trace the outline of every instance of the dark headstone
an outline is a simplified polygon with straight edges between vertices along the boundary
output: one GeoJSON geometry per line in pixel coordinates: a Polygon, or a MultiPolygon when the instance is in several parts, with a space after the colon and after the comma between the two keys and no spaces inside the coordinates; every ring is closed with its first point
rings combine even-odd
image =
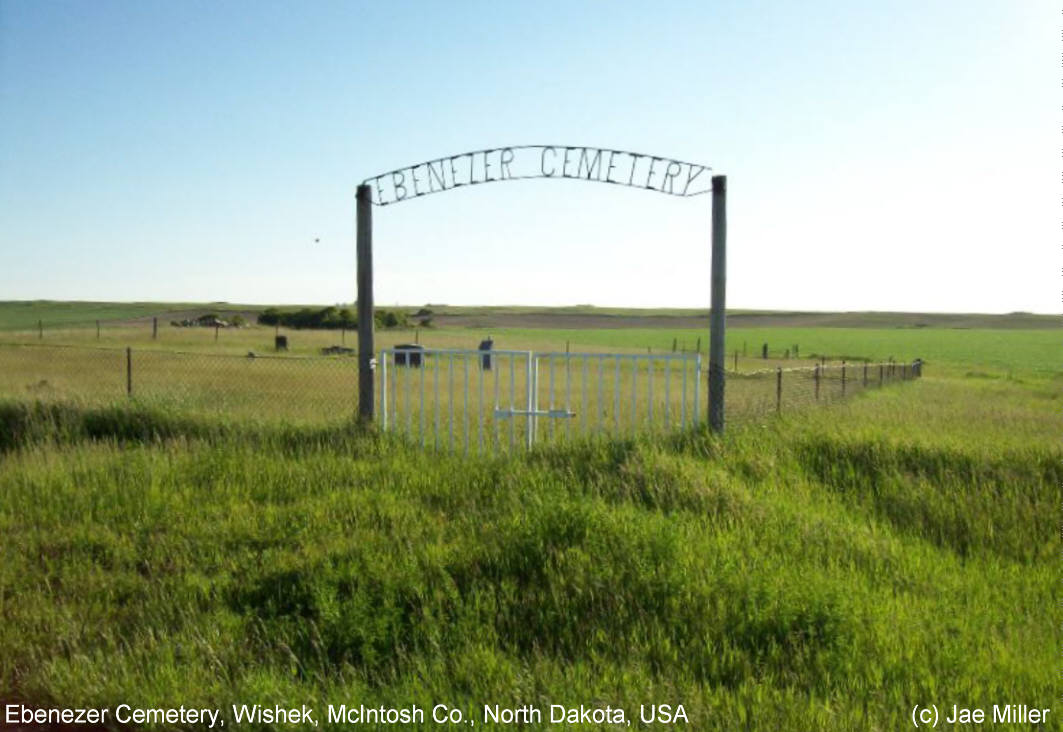
{"type": "Polygon", "coordinates": [[[481,364],[482,370],[487,371],[491,370],[492,366],[492,356],[490,352],[493,347],[493,340],[489,338],[480,342],[478,349],[484,352],[481,357],[481,364]]]}
{"type": "Polygon", "coordinates": [[[413,368],[421,368],[423,359],[423,347],[417,344],[400,344],[395,346],[394,359],[395,366],[403,366],[413,368]]]}

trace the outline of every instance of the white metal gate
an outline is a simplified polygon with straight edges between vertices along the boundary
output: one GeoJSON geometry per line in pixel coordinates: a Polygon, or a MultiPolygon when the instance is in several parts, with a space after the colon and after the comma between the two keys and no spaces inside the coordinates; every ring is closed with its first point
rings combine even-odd
{"type": "Polygon", "coordinates": [[[402,433],[424,446],[465,451],[514,450],[545,442],[554,442],[594,436],[624,435],[689,427],[701,421],[701,357],[697,354],[556,353],[507,350],[467,350],[395,348],[382,350],[377,361],[380,378],[380,420],[383,430],[402,433]]]}

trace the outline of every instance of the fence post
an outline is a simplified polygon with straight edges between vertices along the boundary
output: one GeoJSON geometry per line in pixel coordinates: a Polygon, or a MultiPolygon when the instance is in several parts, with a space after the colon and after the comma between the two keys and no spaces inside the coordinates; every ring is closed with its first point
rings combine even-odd
{"type": "Polygon", "coordinates": [[[100,324],[99,320],[96,320],[96,339],[100,341],[100,324]]]}
{"type": "Polygon", "coordinates": [[[777,413],[781,413],[782,387],[782,377],[783,373],[781,367],[777,367],[776,376],[776,408],[777,413]]]}
{"type": "Polygon", "coordinates": [[[762,359],[767,359],[768,357],[768,345],[769,344],[765,343],[762,346],[762,359]]]}
{"type": "Polygon", "coordinates": [[[677,349],[677,338],[673,338],[672,351],[672,353],[675,353],[677,349]]]}
{"type": "Polygon", "coordinates": [[[863,385],[866,389],[868,380],[867,371],[868,373],[868,364],[865,362],[863,366],[863,385]]]}
{"type": "Polygon", "coordinates": [[[795,359],[799,358],[799,344],[794,344],[793,349],[794,353],[794,357],[795,359]]]}
{"type": "Polygon", "coordinates": [[[127,347],[126,352],[126,366],[127,396],[132,396],[133,391],[132,372],[132,351],[131,347],[127,347]]]}
{"type": "Polygon", "coordinates": [[[712,176],[711,288],[709,378],[709,403],[708,412],[710,427],[713,432],[722,433],[724,428],[725,361],[726,279],[726,176],[712,176]]]}
{"type": "Polygon", "coordinates": [[[820,365],[818,364],[814,366],[815,399],[818,401],[820,396],[820,365]]]}
{"type": "Polygon", "coordinates": [[[43,321],[39,319],[38,324],[39,336],[39,340],[43,340],[43,321]]]}
{"type": "Polygon", "coordinates": [[[345,346],[345,334],[346,330],[345,325],[341,327],[341,345],[345,346]]]}
{"type": "MultiPolygon", "coordinates": [[[[538,360],[530,350],[527,354],[526,401],[527,418],[526,445],[528,450],[532,449],[535,441],[536,421],[535,411],[538,403],[538,360]]],[[[619,406],[619,396],[616,402],[619,406]]]]}
{"type": "Polygon", "coordinates": [[[734,353],[734,365],[733,369],[737,374],[738,368],[738,352],[737,349],[734,353]]]}
{"type": "Polygon", "coordinates": [[[157,316],[153,316],[153,320],[152,339],[155,340],[157,339],[158,321],[157,316]]]}
{"type": "Polygon", "coordinates": [[[846,391],[846,363],[843,359],[841,369],[841,391],[843,398],[846,391]]]}
{"type": "Polygon", "coordinates": [[[883,371],[884,369],[883,364],[880,363],[878,367],[878,383],[880,388],[883,382],[883,371]]]}
{"type": "Polygon", "coordinates": [[[697,342],[697,353],[700,354],[701,352],[701,337],[698,337],[697,342]]]}
{"type": "Polygon", "coordinates": [[[372,264],[372,212],[371,189],[367,184],[358,185],[356,197],[357,233],[356,249],[357,259],[357,291],[359,394],[359,418],[366,423],[372,420],[374,413],[374,375],[372,370],[374,353],[373,281],[372,264]]]}

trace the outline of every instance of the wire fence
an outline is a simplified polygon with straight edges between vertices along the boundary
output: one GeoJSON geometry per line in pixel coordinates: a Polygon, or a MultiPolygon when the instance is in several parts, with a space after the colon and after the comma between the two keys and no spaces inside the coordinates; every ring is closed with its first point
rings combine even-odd
{"type": "Polygon", "coordinates": [[[305,423],[350,421],[357,408],[357,361],[348,355],[324,357],[280,356],[249,354],[242,356],[127,348],[123,349],[23,344],[0,344],[0,395],[43,400],[66,401],[89,405],[113,404],[121,399],[178,410],[185,413],[305,423]]]}
{"type": "MultiPolygon", "coordinates": [[[[705,421],[707,363],[699,354],[627,354],[423,349],[413,352],[384,348],[377,360],[377,414],[383,428],[405,434],[411,441],[438,448],[469,450],[517,450],[538,442],[553,442],[599,435],[628,435],[685,428],[705,421]]],[[[181,351],[3,342],[0,346],[0,397],[99,405],[128,401],[176,410],[186,414],[219,415],[265,421],[320,424],[352,421],[357,411],[358,371],[356,354],[349,352],[326,356],[274,355],[224,355],[181,351]]],[[[849,363],[727,372],[725,412],[727,422],[738,424],[845,399],[865,390],[920,377],[922,363],[849,363]]]]}

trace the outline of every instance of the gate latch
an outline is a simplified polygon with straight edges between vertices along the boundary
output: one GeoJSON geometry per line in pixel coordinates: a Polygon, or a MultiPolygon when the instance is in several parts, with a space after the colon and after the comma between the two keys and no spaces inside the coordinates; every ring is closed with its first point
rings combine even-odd
{"type": "Polygon", "coordinates": [[[494,412],[495,417],[501,419],[506,419],[521,416],[528,416],[558,418],[572,418],[576,416],[576,413],[567,409],[533,410],[502,409],[496,408],[494,412]]]}

